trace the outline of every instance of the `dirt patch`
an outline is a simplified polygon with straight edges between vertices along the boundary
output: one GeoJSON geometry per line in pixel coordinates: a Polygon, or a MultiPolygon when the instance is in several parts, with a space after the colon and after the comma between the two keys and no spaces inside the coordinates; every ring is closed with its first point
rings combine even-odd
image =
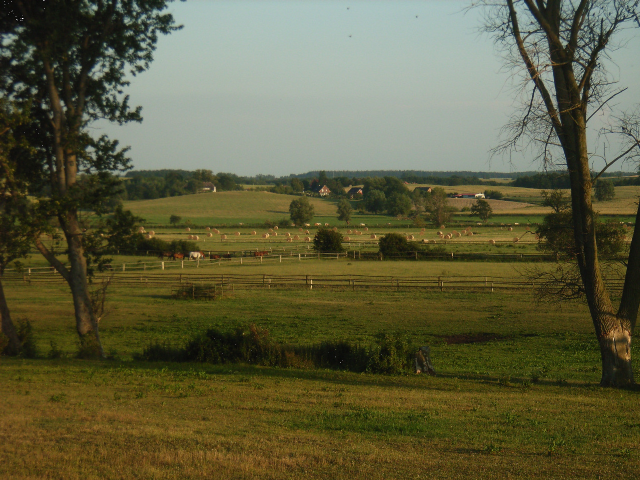
{"type": "Polygon", "coordinates": [[[492,341],[498,341],[507,339],[509,337],[494,333],[490,333],[482,332],[480,333],[467,334],[447,335],[440,335],[439,337],[443,339],[445,343],[450,345],[455,344],[463,344],[484,343],[492,341]]]}

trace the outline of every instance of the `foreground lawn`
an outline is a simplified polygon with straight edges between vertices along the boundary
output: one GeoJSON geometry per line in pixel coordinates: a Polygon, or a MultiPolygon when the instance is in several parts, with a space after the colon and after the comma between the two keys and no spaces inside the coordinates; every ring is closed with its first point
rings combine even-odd
{"type": "Polygon", "coordinates": [[[140,478],[337,478],[600,478],[613,475],[619,478],[636,478],[639,456],[640,425],[637,392],[605,390],[581,383],[522,385],[493,378],[429,377],[419,376],[391,377],[322,371],[279,370],[245,366],[163,365],[127,362],[49,361],[3,360],[0,377],[4,395],[0,407],[1,450],[0,477],[8,479],[62,478],[69,479],[140,478]]]}

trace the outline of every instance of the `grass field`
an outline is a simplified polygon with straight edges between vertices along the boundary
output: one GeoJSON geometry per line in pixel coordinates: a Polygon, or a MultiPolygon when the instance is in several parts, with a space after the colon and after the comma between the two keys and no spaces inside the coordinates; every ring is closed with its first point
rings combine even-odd
{"type": "MultiPolygon", "coordinates": [[[[167,290],[155,288],[111,288],[108,313],[101,322],[102,343],[117,359],[99,362],[71,359],[76,347],[71,301],[65,286],[10,286],[5,289],[16,318],[30,318],[42,353],[45,357],[53,340],[64,355],[62,359],[1,359],[0,382],[3,392],[0,413],[1,479],[61,478],[70,479],[137,478],[358,478],[600,478],[613,475],[634,478],[640,461],[637,392],[604,390],[598,388],[599,354],[586,307],[580,303],[559,306],[537,303],[529,293],[407,292],[292,290],[239,291],[214,303],[172,300],[167,290]],[[318,370],[278,369],[246,365],[158,364],[132,361],[130,356],[155,340],[177,344],[208,327],[230,328],[251,323],[267,328],[277,342],[307,345],[324,340],[347,339],[367,345],[380,330],[405,333],[414,345],[430,345],[437,376],[389,376],[318,370]]],[[[357,264],[324,261],[288,265],[289,272],[337,273],[354,267],[362,274],[379,274],[382,263],[388,273],[412,274],[425,262],[364,262],[357,264]]],[[[518,275],[518,267],[505,264],[458,264],[433,262],[428,264],[436,273],[497,274],[518,275]]],[[[255,266],[252,271],[283,273],[274,266],[255,266]]]]}

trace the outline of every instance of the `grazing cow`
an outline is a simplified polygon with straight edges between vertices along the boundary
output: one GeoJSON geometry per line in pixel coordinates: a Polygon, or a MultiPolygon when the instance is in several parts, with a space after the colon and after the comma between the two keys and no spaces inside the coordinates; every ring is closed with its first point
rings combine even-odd
{"type": "Polygon", "coordinates": [[[189,252],[189,260],[197,260],[202,259],[204,258],[204,254],[202,252],[198,252],[196,251],[194,252],[189,252]]]}
{"type": "Polygon", "coordinates": [[[172,256],[173,260],[180,260],[184,259],[184,255],[185,254],[176,252],[172,256]]]}
{"type": "Polygon", "coordinates": [[[211,254],[210,257],[210,259],[215,260],[215,259],[219,259],[222,257],[219,255],[215,254],[211,254]]]}
{"type": "Polygon", "coordinates": [[[268,256],[269,254],[269,252],[267,251],[258,251],[254,252],[254,254],[255,257],[259,257],[268,256]]]}

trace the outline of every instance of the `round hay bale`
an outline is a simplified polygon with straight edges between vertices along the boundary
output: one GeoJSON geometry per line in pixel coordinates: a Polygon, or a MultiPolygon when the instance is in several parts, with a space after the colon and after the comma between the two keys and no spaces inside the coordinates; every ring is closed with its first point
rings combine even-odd
{"type": "Polygon", "coordinates": [[[366,227],[365,226],[364,231],[369,231],[368,227],[366,227]]]}
{"type": "Polygon", "coordinates": [[[205,229],[206,231],[210,231],[212,229],[210,227],[206,227],[205,229]]]}
{"type": "Polygon", "coordinates": [[[311,242],[311,238],[309,237],[305,237],[305,241],[307,242],[311,242]]]}
{"type": "Polygon", "coordinates": [[[333,229],[332,229],[335,233],[336,231],[337,233],[338,229],[337,227],[333,227],[333,229]]]}
{"type": "Polygon", "coordinates": [[[213,235],[213,233],[209,232],[207,233],[207,237],[212,237],[213,235]]]}
{"type": "Polygon", "coordinates": [[[345,236],[347,237],[344,237],[344,241],[349,241],[351,240],[349,236],[345,236]]]}
{"type": "Polygon", "coordinates": [[[199,240],[199,236],[198,235],[194,235],[193,241],[194,240],[199,240]]]}
{"type": "Polygon", "coordinates": [[[443,232],[442,231],[438,231],[437,234],[439,236],[443,235],[443,232]]]}
{"type": "Polygon", "coordinates": [[[518,238],[520,237],[514,237],[513,240],[514,243],[518,243],[520,239],[518,238]]]}
{"type": "Polygon", "coordinates": [[[227,239],[227,235],[223,234],[221,236],[221,240],[225,240],[227,239]]]}
{"type": "Polygon", "coordinates": [[[293,240],[300,240],[300,239],[299,235],[295,235],[293,238],[295,239],[293,240]]]}
{"type": "Polygon", "coordinates": [[[278,234],[279,233],[275,232],[274,231],[273,236],[278,236],[278,234]]]}
{"type": "Polygon", "coordinates": [[[513,231],[513,228],[511,227],[509,227],[508,230],[508,231],[512,232],[510,231],[513,231]]]}
{"type": "Polygon", "coordinates": [[[278,226],[274,226],[274,228],[273,226],[274,230],[278,230],[278,226]]]}
{"type": "Polygon", "coordinates": [[[325,223],[324,225],[325,227],[329,227],[329,223],[325,223]]]}
{"type": "Polygon", "coordinates": [[[251,235],[255,235],[258,233],[256,231],[252,231],[251,234],[251,235]]]}
{"type": "Polygon", "coordinates": [[[235,236],[240,236],[241,235],[240,232],[235,232],[235,236]]]}
{"type": "Polygon", "coordinates": [[[490,241],[489,239],[489,243],[490,245],[494,245],[496,244],[495,240],[491,239],[490,241]]]}
{"type": "Polygon", "coordinates": [[[372,239],[376,239],[378,237],[374,234],[371,234],[370,238],[372,239]]]}
{"type": "Polygon", "coordinates": [[[286,232],[285,235],[285,237],[290,237],[291,236],[289,232],[286,232]]]}
{"type": "Polygon", "coordinates": [[[192,231],[191,230],[190,227],[187,227],[186,230],[188,232],[192,231]]]}
{"type": "Polygon", "coordinates": [[[263,234],[262,233],[262,238],[267,239],[265,238],[269,238],[269,234],[267,233],[263,234]]]}
{"type": "Polygon", "coordinates": [[[299,232],[303,232],[303,229],[301,228],[299,228],[299,232]]]}
{"type": "Polygon", "coordinates": [[[309,232],[311,231],[307,230],[304,232],[308,235],[311,233],[309,232]]]}
{"type": "Polygon", "coordinates": [[[155,230],[154,232],[153,230],[148,233],[153,236],[154,234],[155,236],[155,230]]]}
{"type": "Polygon", "coordinates": [[[287,242],[291,242],[294,240],[291,238],[287,238],[286,240],[287,242]]]}

